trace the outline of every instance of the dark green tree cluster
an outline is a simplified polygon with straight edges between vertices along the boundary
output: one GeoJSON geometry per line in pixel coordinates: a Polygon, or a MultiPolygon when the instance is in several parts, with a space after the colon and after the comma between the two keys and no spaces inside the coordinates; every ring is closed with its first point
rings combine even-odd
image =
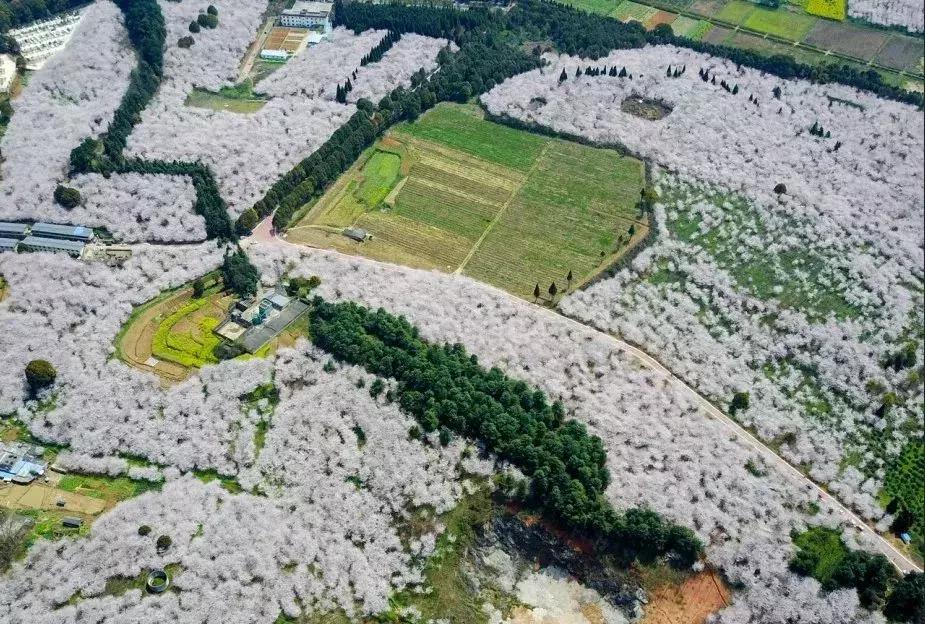
{"type": "Polygon", "coordinates": [[[343,86],[339,84],[337,85],[336,90],[335,100],[340,103],[344,104],[347,100],[347,96],[353,89],[353,85],[350,79],[348,78],[343,86]]]}
{"type": "Polygon", "coordinates": [[[63,207],[68,209],[72,209],[79,205],[81,201],[81,194],[77,189],[58,184],[54,192],[54,200],[63,207]]]}
{"type": "Polygon", "coordinates": [[[367,54],[361,59],[361,67],[371,63],[378,62],[391,47],[401,38],[401,34],[396,31],[389,31],[377,45],[367,54]]]}
{"type": "Polygon", "coordinates": [[[883,608],[885,614],[893,621],[908,622],[920,622],[912,618],[922,615],[924,595],[915,596],[915,591],[920,590],[923,582],[920,574],[911,573],[901,578],[898,571],[883,554],[849,549],[837,531],[820,527],[816,527],[794,538],[800,547],[790,563],[790,569],[799,574],[816,578],[826,592],[841,589],[857,589],[860,603],[866,608],[872,610],[883,608]],[[836,562],[832,561],[833,556],[837,556],[836,562]],[[813,535],[808,541],[804,538],[813,535]]]}
{"type": "MultiPolygon", "coordinates": [[[[217,9],[215,13],[209,12],[201,13],[197,16],[196,23],[201,27],[212,29],[216,28],[218,25],[217,9]]],[[[209,9],[215,9],[211,5],[209,9]]]]}
{"type": "Polygon", "coordinates": [[[31,396],[35,396],[40,391],[50,386],[55,382],[57,375],[57,371],[51,363],[43,359],[29,361],[25,369],[25,377],[31,396]]]}
{"type": "Polygon", "coordinates": [[[895,586],[889,596],[883,609],[884,614],[890,621],[920,623],[925,621],[925,575],[918,572],[907,573],[895,586]]]}
{"type": "Polygon", "coordinates": [[[86,0],[0,0],[0,32],[4,32],[10,29],[41,19],[47,18],[59,13],[75,9],[86,3],[86,0]]]}
{"type": "Polygon", "coordinates": [[[255,296],[260,276],[259,270],[252,264],[242,249],[237,250],[226,254],[220,270],[225,287],[241,297],[255,296]]]}
{"type": "Polygon", "coordinates": [[[131,75],[129,86],[103,138],[104,150],[107,157],[113,160],[120,159],[130,133],[159,86],[163,70],[163,46],[166,35],[166,30],[162,13],[156,0],[115,0],[123,13],[130,40],[137,53],[138,62],[131,75]]]}
{"type": "Polygon", "coordinates": [[[374,28],[403,33],[409,32],[434,37],[446,37],[456,40],[461,33],[468,31],[481,31],[496,24],[503,19],[501,14],[492,13],[483,8],[473,8],[464,11],[438,6],[391,4],[375,4],[339,1],[335,3],[333,25],[348,27],[358,32],[374,28]]]}
{"type": "Polygon", "coordinates": [[[810,128],[809,133],[814,136],[822,138],[831,138],[831,132],[824,129],[818,122],[814,122],[813,126],[810,128]]]}
{"type": "Polygon", "coordinates": [[[640,508],[617,514],[602,495],[610,480],[602,440],[588,434],[583,424],[566,418],[561,402],[550,402],[542,391],[510,378],[497,368],[486,369],[459,344],[438,346],[421,340],[418,330],[401,317],[391,315],[381,309],[372,311],[353,303],[332,304],[315,297],[310,315],[312,341],[337,359],[363,367],[382,378],[393,378],[397,383],[391,394],[402,409],[416,418],[424,432],[445,432],[478,439],[491,451],[514,464],[532,478],[531,500],[544,512],[573,531],[600,541],[602,547],[629,560],[636,558],[648,560],[670,554],[679,565],[689,565],[697,558],[702,546],[690,530],[670,523],[654,512],[640,508]]]}

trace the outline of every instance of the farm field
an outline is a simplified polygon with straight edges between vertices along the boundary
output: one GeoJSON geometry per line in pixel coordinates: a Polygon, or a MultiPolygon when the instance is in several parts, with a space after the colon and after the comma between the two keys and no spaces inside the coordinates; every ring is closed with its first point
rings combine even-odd
{"type": "Polygon", "coordinates": [[[192,369],[218,362],[211,350],[221,341],[212,331],[233,303],[233,297],[221,292],[219,286],[214,282],[202,298],[196,299],[192,297],[192,289],[188,287],[175,291],[169,291],[135,310],[115,340],[118,357],[131,366],[156,373],[166,382],[175,382],[186,378],[192,369]]]}
{"type": "Polygon", "coordinates": [[[644,163],[612,151],[540,136],[487,122],[475,106],[440,105],[412,124],[400,125],[368,152],[287,232],[288,241],[322,247],[417,267],[464,273],[523,297],[531,297],[537,283],[545,296],[552,281],[559,291],[576,286],[640,241],[647,231],[647,220],[635,207],[644,183],[644,163]],[[371,237],[359,244],[340,233],[351,225],[366,230],[371,237]],[[565,280],[570,271],[574,280],[565,280]]]}
{"type": "Polygon", "coordinates": [[[299,52],[303,46],[309,32],[309,29],[295,28],[275,27],[270,32],[263,46],[263,49],[278,50],[284,50],[292,54],[299,52]]]}
{"type": "Polygon", "coordinates": [[[205,108],[218,111],[225,111],[242,114],[250,114],[259,111],[267,103],[267,98],[253,92],[253,84],[249,79],[232,87],[224,87],[217,92],[204,89],[196,88],[188,95],[185,104],[192,107],[205,108]]]}
{"type": "Polygon", "coordinates": [[[925,53],[925,38],[845,20],[845,0],[810,0],[804,3],[785,3],[775,10],[744,0],[617,0],[569,0],[571,6],[625,21],[638,21],[650,30],[661,24],[669,24],[675,34],[696,40],[791,56],[799,62],[813,64],[838,61],[850,64],[859,63],[859,69],[869,69],[868,62],[887,82],[911,89],[921,88],[923,76],[922,58],[925,53]],[[744,32],[733,32],[734,25],[744,32]]]}

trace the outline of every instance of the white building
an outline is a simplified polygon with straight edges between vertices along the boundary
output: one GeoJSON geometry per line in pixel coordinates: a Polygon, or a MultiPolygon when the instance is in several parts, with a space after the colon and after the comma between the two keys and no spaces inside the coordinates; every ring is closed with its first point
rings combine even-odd
{"type": "Polygon", "coordinates": [[[294,3],[292,8],[282,11],[279,17],[279,25],[284,27],[297,28],[309,28],[322,27],[326,29],[330,27],[330,15],[333,9],[333,3],[329,2],[305,1],[301,0],[294,3]]]}
{"type": "Polygon", "coordinates": [[[16,73],[16,64],[12,56],[7,54],[0,54],[0,93],[8,92],[11,86],[16,73]]]}
{"type": "Polygon", "coordinates": [[[19,45],[21,55],[25,58],[28,69],[35,70],[40,69],[46,61],[64,48],[76,29],[81,19],[81,12],[70,12],[47,19],[34,22],[18,29],[10,30],[7,34],[13,37],[19,45]]]}
{"type": "Polygon", "coordinates": [[[288,60],[289,56],[288,52],[284,50],[269,49],[265,49],[260,52],[260,57],[263,59],[273,61],[284,61],[288,60]]]}

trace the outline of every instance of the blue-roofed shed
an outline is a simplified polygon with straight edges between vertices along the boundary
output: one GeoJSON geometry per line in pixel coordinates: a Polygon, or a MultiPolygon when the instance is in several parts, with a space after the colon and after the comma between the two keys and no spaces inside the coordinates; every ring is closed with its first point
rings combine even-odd
{"type": "Polygon", "coordinates": [[[19,249],[23,251],[44,251],[58,253],[67,253],[75,257],[80,255],[86,245],[82,241],[41,237],[32,235],[19,242],[19,249]]]}
{"type": "Polygon", "coordinates": [[[62,239],[72,240],[84,242],[88,242],[92,240],[94,234],[92,229],[82,226],[52,224],[48,223],[35,223],[31,229],[31,234],[38,237],[62,239]]]}
{"type": "Polygon", "coordinates": [[[23,223],[0,221],[0,237],[5,238],[21,239],[26,237],[29,231],[29,224],[23,223]]]}
{"type": "Polygon", "coordinates": [[[17,246],[20,241],[16,239],[12,238],[6,238],[0,237],[0,251],[15,251],[17,246]]]}

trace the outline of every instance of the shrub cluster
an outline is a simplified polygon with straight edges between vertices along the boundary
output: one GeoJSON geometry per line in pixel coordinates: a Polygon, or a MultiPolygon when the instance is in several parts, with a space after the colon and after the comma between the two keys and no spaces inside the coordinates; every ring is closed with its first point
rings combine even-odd
{"type": "Polygon", "coordinates": [[[393,395],[402,409],[415,417],[425,432],[445,431],[478,439],[492,452],[512,463],[532,478],[531,500],[564,526],[603,543],[607,549],[626,558],[650,560],[669,553],[680,565],[690,565],[698,556],[702,545],[689,529],[672,524],[653,511],[634,508],[621,515],[610,506],[603,494],[610,478],[605,466],[606,456],[601,439],[588,434],[583,424],[566,418],[561,402],[549,402],[542,391],[510,378],[497,368],[486,369],[459,344],[434,345],[421,340],[417,329],[401,317],[394,317],[382,309],[372,311],[352,302],[333,304],[316,297],[311,312],[311,335],[314,343],[340,360],[365,367],[371,373],[398,381],[393,395]]]}

